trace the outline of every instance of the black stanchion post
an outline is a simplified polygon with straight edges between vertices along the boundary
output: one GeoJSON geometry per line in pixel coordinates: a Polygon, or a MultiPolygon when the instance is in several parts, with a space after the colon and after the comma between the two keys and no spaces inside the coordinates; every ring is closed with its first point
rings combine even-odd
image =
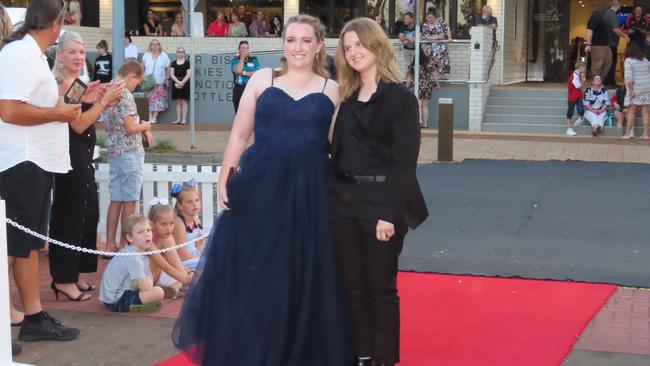
{"type": "Polygon", "coordinates": [[[438,161],[444,161],[448,162],[453,161],[453,98],[439,98],[439,107],[438,130],[438,161]]]}

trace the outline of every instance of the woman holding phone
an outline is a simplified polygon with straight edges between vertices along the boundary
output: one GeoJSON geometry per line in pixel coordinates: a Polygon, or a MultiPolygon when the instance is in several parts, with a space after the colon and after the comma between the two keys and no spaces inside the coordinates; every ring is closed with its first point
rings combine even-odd
{"type": "MultiPolygon", "coordinates": [[[[54,174],[54,192],[50,223],[50,234],[52,238],[68,243],[73,243],[89,249],[96,249],[98,214],[98,199],[92,160],[96,137],[94,123],[105,108],[118,102],[122,94],[122,86],[113,85],[106,88],[98,86],[99,81],[89,84],[90,88],[83,93],[83,85],[77,80],[85,63],[85,46],[81,37],[76,32],[68,31],[60,36],[57,47],[55,65],[53,70],[59,89],[59,95],[72,99],[71,102],[78,103],[81,95],[83,103],[96,101],[92,104],[82,103],[82,115],[69,123],[69,145],[72,170],[64,174],[54,174]]],[[[97,256],[69,250],[52,244],[49,248],[50,273],[52,277],[51,289],[59,300],[59,294],[72,301],[86,301],[92,297],[85,292],[94,290],[95,286],[82,279],[79,274],[97,272],[97,256]]]]}
{"type": "Polygon", "coordinates": [[[408,227],[415,228],[426,219],[428,213],[416,176],[416,169],[420,143],[420,131],[418,117],[418,103],[416,97],[400,83],[402,79],[394,63],[394,50],[384,31],[373,19],[360,18],[348,22],[342,30],[336,55],[336,64],[339,78],[341,103],[334,124],[331,151],[334,177],[332,187],[332,229],[335,255],[339,272],[343,279],[352,325],[353,346],[359,366],[392,366],[399,361],[399,335],[400,313],[396,280],[399,256],[408,227]]]}

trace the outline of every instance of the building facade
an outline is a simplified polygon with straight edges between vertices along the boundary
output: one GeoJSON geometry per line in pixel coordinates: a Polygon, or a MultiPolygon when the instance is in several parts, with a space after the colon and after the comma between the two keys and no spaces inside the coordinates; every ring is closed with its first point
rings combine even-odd
{"type": "MultiPolygon", "coordinates": [[[[456,128],[481,131],[488,97],[492,87],[528,82],[560,83],[565,81],[575,60],[582,55],[578,41],[586,35],[586,21],[599,0],[427,0],[421,4],[421,10],[435,8],[451,27],[456,42],[449,44],[451,72],[440,93],[434,95],[430,106],[432,110],[430,126],[435,126],[438,97],[453,98],[456,128]],[[496,35],[500,47],[493,60],[490,52],[492,36],[485,28],[471,27],[472,19],[484,4],[490,5],[499,23],[496,35]]],[[[405,11],[413,11],[413,0],[248,0],[244,1],[216,0],[198,0],[194,11],[202,13],[204,30],[219,10],[228,16],[235,6],[244,5],[250,14],[261,11],[268,17],[275,14],[285,19],[300,12],[316,15],[326,24],[330,38],[326,42],[332,53],[336,45],[338,32],[346,20],[362,15],[374,16],[382,15],[390,25],[400,20],[405,11]]],[[[197,110],[197,122],[229,123],[233,116],[231,100],[232,76],[227,63],[236,51],[239,38],[209,38],[161,37],[160,41],[165,51],[173,57],[176,48],[181,46],[198,56],[195,71],[197,110]],[[210,112],[217,107],[220,113],[210,112]]],[[[96,43],[103,39],[111,41],[113,0],[81,0],[83,13],[82,27],[69,27],[83,34],[89,52],[94,52],[96,43]]],[[[177,11],[182,6],[189,10],[189,0],[175,1],[151,0],[124,0],[126,31],[130,34],[141,53],[145,53],[152,38],[142,36],[141,27],[148,8],[162,13],[177,11]]],[[[263,66],[276,66],[282,45],[280,38],[248,38],[253,51],[263,51],[263,66]]],[[[6,6],[25,6],[29,0],[1,0],[6,6]]],[[[398,48],[396,59],[403,71],[407,62],[398,54],[403,51],[398,48]]],[[[387,27],[388,32],[395,37],[394,27],[387,27]]],[[[168,115],[173,119],[173,112],[168,115]]]]}

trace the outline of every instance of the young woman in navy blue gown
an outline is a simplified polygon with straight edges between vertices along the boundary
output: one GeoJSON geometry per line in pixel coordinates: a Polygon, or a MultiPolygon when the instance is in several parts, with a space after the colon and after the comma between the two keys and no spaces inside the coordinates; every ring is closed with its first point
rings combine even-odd
{"type": "Polygon", "coordinates": [[[333,114],[339,102],[337,82],[328,79],[325,70],[324,28],[316,18],[300,15],[289,19],[284,36],[284,53],[281,70],[262,69],[254,74],[244,91],[224,156],[219,184],[221,204],[227,209],[214,228],[201,264],[189,289],[179,318],[173,332],[173,339],[177,347],[186,351],[196,363],[213,366],[346,366],[352,364],[347,317],[342,290],[336,273],[330,231],[330,165],[328,155],[328,134],[333,114]],[[247,149],[247,142],[254,131],[256,141],[247,149]]]}

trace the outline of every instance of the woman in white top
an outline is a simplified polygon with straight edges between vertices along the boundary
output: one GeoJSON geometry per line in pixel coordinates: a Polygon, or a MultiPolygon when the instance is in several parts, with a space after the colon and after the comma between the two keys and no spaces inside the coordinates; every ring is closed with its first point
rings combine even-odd
{"type": "Polygon", "coordinates": [[[634,137],[635,119],[635,113],[637,109],[641,109],[643,124],[643,132],[641,139],[648,140],[649,111],[648,108],[650,104],[650,61],[647,60],[643,52],[635,42],[629,42],[626,51],[626,58],[624,62],[625,80],[627,91],[623,106],[628,106],[627,127],[626,133],[622,139],[630,139],[634,137]]]}
{"type": "Polygon", "coordinates": [[[132,42],[130,35],[126,34],[125,37],[124,41],[125,47],[125,51],[124,55],[125,59],[132,58],[136,60],[138,59],[138,51],[137,46],[135,46],[132,42]]]}
{"type": "Polygon", "coordinates": [[[171,32],[171,36],[178,37],[183,37],[187,36],[184,24],[183,16],[182,12],[178,12],[175,16],[175,20],[173,26],[172,24],[171,32]]]}
{"type": "Polygon", "coordinates": [[[163,51],[160,43],[156,38],[150,42],[149,48],[149,52],[145,53],[142,60],[145,76],[153,74],[155,81],[155,87],[147,92],[149,103],[149,121],[156,124],[158,113],[167,110],[169,101],[166,88],[166,84],[169,66],[171,62],[167,54],[163,51]]]}
{"type": "Polygon", "coordinates": [[[592,80],[592,85],[585,92],[583,98],[583,105],[585,109],[584,118],[592,125],[592,134],[595,138],[602,132],[607,116],[606,109],[609,104],[608,94],[606,88],[602,86],[602,80],[600,75],[595,75],[592,80]]]}

